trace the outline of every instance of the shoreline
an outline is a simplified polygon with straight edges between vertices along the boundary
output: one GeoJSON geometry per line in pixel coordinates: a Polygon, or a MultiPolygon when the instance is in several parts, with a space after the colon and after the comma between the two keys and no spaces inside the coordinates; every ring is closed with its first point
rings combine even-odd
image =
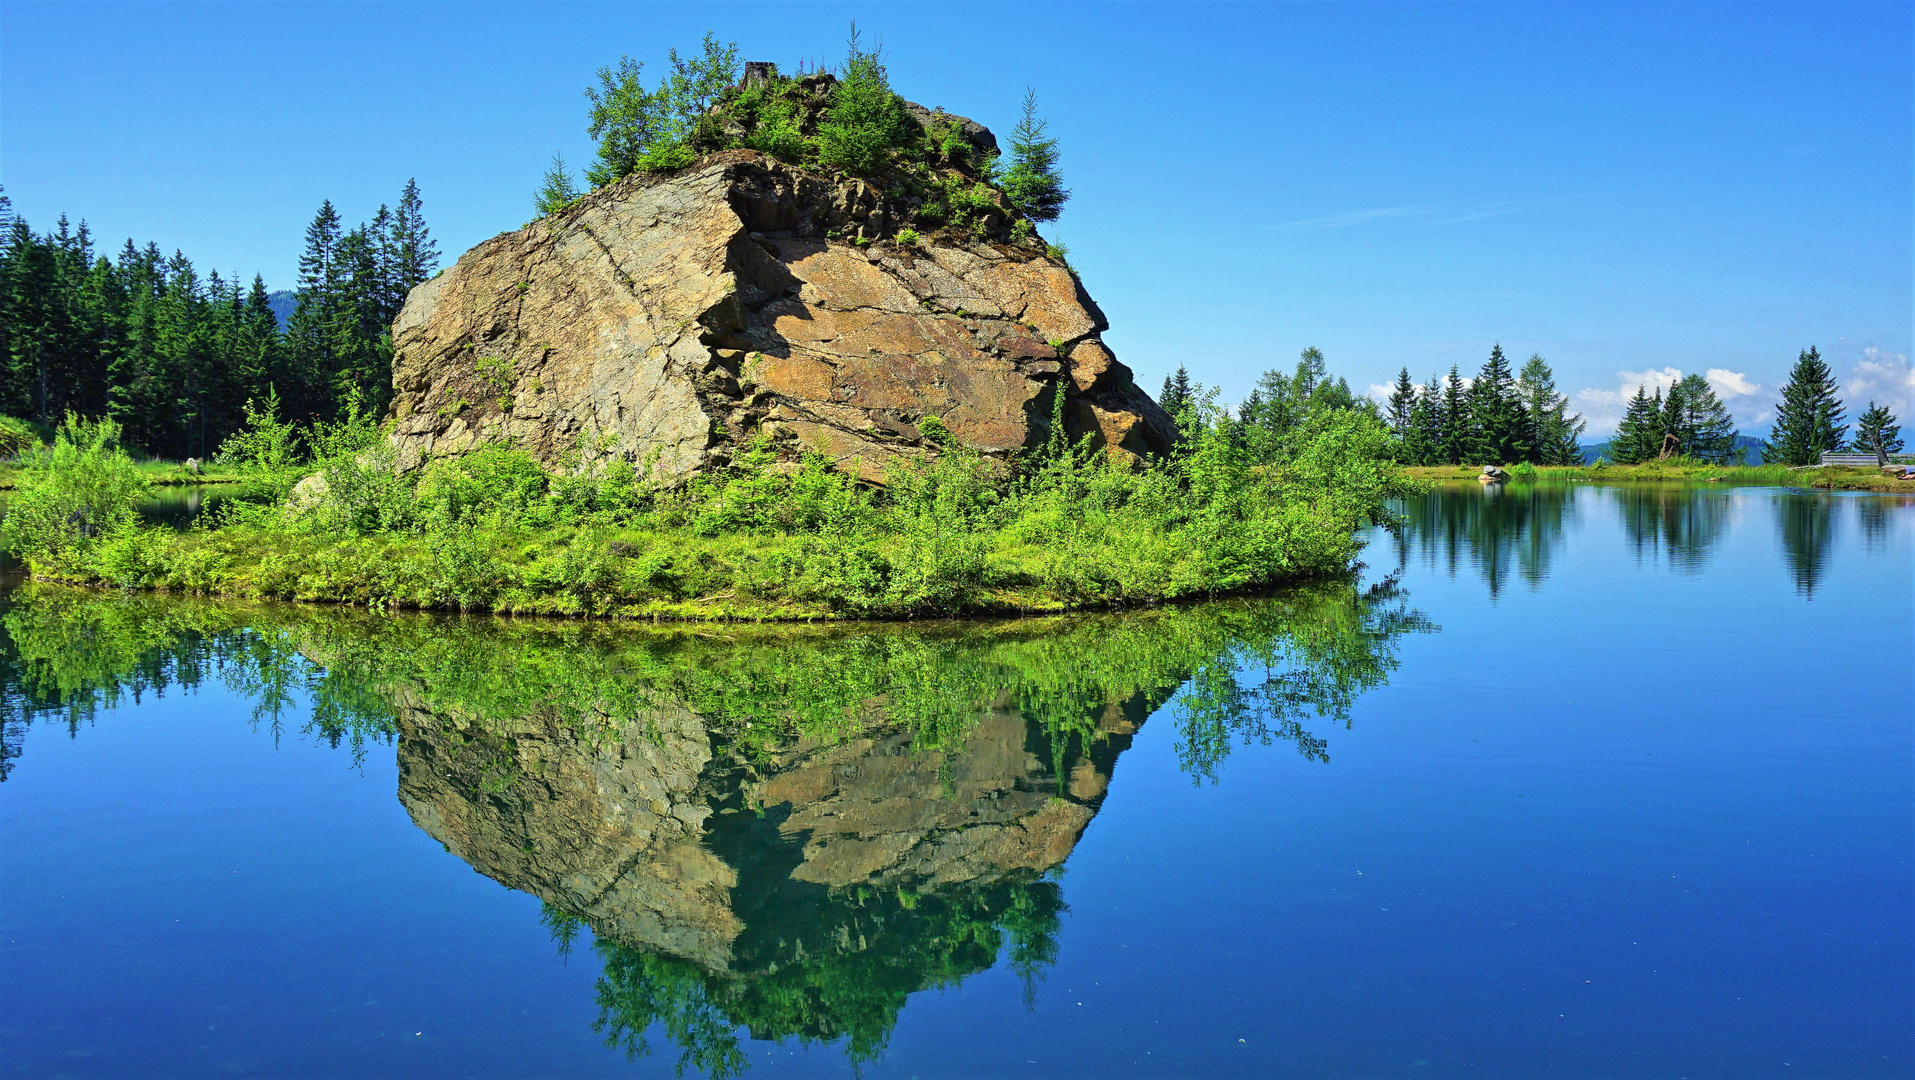
{"type": "MultiPolygon", "coordinates": [[[[1715,482],[1768,485],[1813,490],[1915,494],[1915,480],[1897,480],[1880,474],[1878,470],[1839,466],[1790,467],[1777,465],[1740,466],[1670,465],[1659,462],[1639,465],[1567,466],[1534,466],[1534,476],[1512,476],[1511,484],[1540,481],[1581,481],[1603,483],[1715,482]]],[[[1427,481],[1473,481],[1482,472],[1479,465],[1403,466],[1404,473],[1412,479],[1427,481]]]]}

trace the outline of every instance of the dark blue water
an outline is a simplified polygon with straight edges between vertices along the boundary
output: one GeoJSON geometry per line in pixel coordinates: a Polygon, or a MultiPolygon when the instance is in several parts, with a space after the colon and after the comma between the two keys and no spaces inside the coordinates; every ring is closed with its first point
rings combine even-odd
{"type": "Polygon", "coordinates": [[[1578,485],[1570,489],[1444,490],[1409,506],[1410,528],[1371,545],[1362,582],[1257,602],[975,633],[904,628],[811,641],[622,638],[574,626],[548,630],[16,592],[5,615],[6,776],[0,794],[0,1070],[23,1076],[520,1076],[725,1074],[817,1076],[1900,1077],[1915,1074],[1915,505],[1885,497],[1578,485]],[[680,815],[634,826],[655,787],[680,815]]]}

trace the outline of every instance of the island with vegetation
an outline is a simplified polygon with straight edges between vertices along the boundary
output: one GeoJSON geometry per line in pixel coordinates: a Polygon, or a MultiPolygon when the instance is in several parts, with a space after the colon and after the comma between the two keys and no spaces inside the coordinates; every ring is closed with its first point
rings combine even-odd
{"type": "MultiPolygon", "coordinates": [[[[185,531],[141,525],[135,510],[144,482],[127,445],[153,446],[130,412],[73,405],[49,447],[31,452],[8,503],[5,540],[37,579],[200,594],[402,607],[668,618],[902,617],[1126,606],[1239,591],[1344,571],[1405,484],[1382,421],[1348,394],[1245,424],[1201,392],[1161,409],[1100,340],[1106,322],[1059,249],[1036,231],[1066,202],[1057,149],[1030,97],[1006,153],[983,124],[901,99],[879,58],[855,39],[839,71],[784,74],[710,38],[649,88],[632,62],[601,72],[589,119],[599,149],[582,194],[558,164],[537,197],[539,217],[430,275],[414,188],[395,214],[341,236],[328,206],[313,223],[298,306],[278,357],[297,378],[263,376],[208,456],[247,490],[185,531]]],[[[255,333],[261,301],[221,282],[208,309],[231,313],[237,341],[255,333]]],[[[168,288],[193,292],[187,267],[175,267],[168,288]]]]}

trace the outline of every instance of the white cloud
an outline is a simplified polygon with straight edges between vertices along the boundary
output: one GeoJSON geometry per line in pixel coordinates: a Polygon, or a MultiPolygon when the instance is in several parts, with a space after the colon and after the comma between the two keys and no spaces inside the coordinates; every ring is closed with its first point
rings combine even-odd
{"type": "Polygon", "coordinates": [[[1862,412],[1871,400],[1889,407],[1898,416],[1907,420],[1915,409],[1915,371],[1906,355],[1886,351],[1874,346],[1861,348],[1861,359],[1852,365],[1844,382],[1843,400],[1851,420],[1862,412]]]}
{"type": "Polygon", "coordinates": [[[1719,398],[1725,402],[1738,397],[1750,396],[1762,393],[1762,384],[1750,382],[1745,374],[1721,368],[1712,368],[1707,370],[1706,377],[1719,398]]]}

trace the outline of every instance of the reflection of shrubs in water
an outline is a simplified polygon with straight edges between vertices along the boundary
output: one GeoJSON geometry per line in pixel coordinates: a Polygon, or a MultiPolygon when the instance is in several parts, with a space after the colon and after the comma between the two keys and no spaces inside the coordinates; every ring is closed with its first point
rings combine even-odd
{"type": "Polygon", "coordinates": [[[588,623],[378,616],[323,608],[242,605],[27,586],[4,617],[9,640],[0,660],[7,709],[23,718],[61,712],[77,723],[124,698],[176,684],[192,690],[211,677],[254,702],[254,718],[278,732],[302,692],[311,704],[307,730],[336,745],[392,739],[392,687],[405,686],[436,712],[457,714],[508,777],[513,725],[534,717],[604,739],[666,706],[689,708],[747,757],[796,734],[829,740],[879,721],[907,727],[920,750],[957,746],[985,709],[1006,702],[1049,736],[1054,758],[1098,740],[1097,718],[1107,707],[1141,696],[1154,705],[1189,680],[1176,709],[1184,765],[1194,776],[1209,776],[1235,740],[1291,739],[1313,757],[1324,751],[1299,722],[1312,716],[1345,722],[1354,697],[1383,682],[1395,665],[1393,639],[1425,625],[1391,590],[1358,596],[1345,582],[1326,582],[1263,598],[1110,615],[1085,615],[1003,622],[829,627],[646,628],[588,623]],[[1247,687],[1234,682],[1239,667],[1255,676],[1247,687]]]}
{"type": "Polygon", "coordinates": [[[604,941],[594,946],[605,966],[596,986],[600,1016],[594,1028],[633,1057],[650,1052],[646,1031],[656,1022],[680,1052],[679,1073],[691,1067],[713,1077],[732,1077],[747,1068],[736,1029],[746,1028],[754,1039],[798,1039],[808,1042],[843,1042],[853,1064],[874,1059],[882,1052],[907,997],[918,990],[948,986],[989,967],[1003,954],[1027,986],[1027,1002],[1041,971],[1056,959],[1056,937],[1065,907],[1056,882],[1026,874],[981,885],[971,883],[920,896],[905,890],[885,894],[864,888],[834,900],[834,911],[850,918],[836,927],[836,946],[816,941],[787,941],[778,954],[760,957],[752,971],[720,974],[689,962],[604,941]]]}

